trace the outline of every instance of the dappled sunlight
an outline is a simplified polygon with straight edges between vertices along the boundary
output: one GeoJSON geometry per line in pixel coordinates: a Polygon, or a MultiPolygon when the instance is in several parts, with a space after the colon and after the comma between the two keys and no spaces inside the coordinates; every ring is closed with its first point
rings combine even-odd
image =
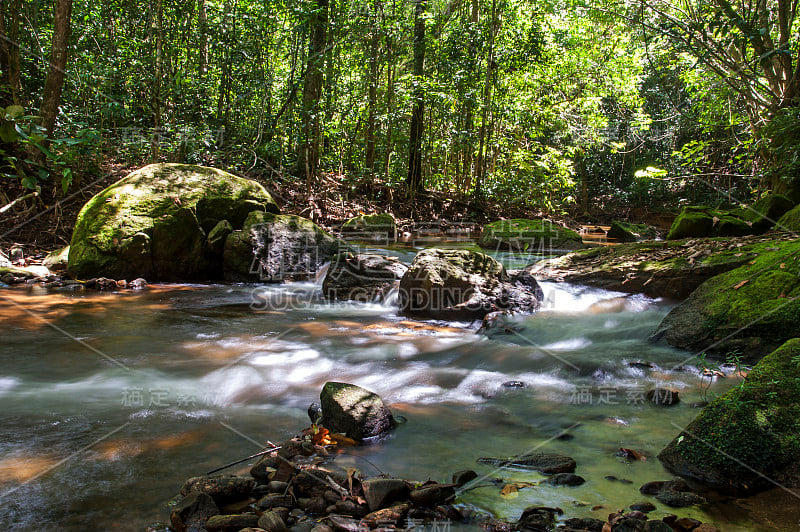
{"type": "Polygon", "coordinates": [[[0,484],[11,483],[19,483],[26,482],[44,473],[58,463],[58,459],[53,457],[43,456],[23,456],[0,458],[0,484]]]}

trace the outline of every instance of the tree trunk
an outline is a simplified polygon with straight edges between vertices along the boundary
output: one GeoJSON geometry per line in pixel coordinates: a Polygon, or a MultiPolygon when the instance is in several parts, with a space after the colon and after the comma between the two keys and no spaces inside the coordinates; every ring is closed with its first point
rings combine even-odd
{"type": "Polygon", "coordinates": [[[206,0],[198,0],[198,35],[200,40],[199,45],[199,70],[198,75],[200,80],[204,81],[208,71],[208,62],[209,58],[208,53],[208,30],[207,13],[206,0]]]}
{"type": "Polygon", "coordinates": [[[161,83],[163,72],[163,4],[162,0],[156,0],[156,10],[154,16],[155,58],[155,68],[152,100],[153,124],[154,128],[151,145],[152,159],[157,160],[160,154],[161,126],[161,83]]]}
{"type": "Polygon", "coordinates": [[[0,78],[0,88],[3,92],[2,97],[2,105],[7,106],[11,104],[20,105],[20,61],[19,46],[20,0],[11,0],[9,5],[4,1],[0,2],[0,68],[2,68],[2,78],[0,78]],[[6,18],[7,10],[9,17],[8,22],[10,26],[6,26],[6,18]]]}
{"type": "Polygon", "coordinates": [[[481,125],[479,131],[479,147],[476,165],[476,174],[474,195],[479,197],[482,193],[482,186],[485,174],[485,146],[487,142],[487,126],[488,114],[491,106],[492,84],[495,66],[494,55],[494,41],[498,28],[496,0],[492,0],[492,7],[491,20],[489,26],[489,32],[486,73],[483,95],[483,105],[481,121],[481,125]]]}
{"type": "Polygon", "coordinates": [[[308,53],[302,100],[301,121],[301,139],[298,146],[296,176],[305,176],[307,189],[309,194],[317,177],[319,161],[319,141],[320,129],[319,110],[323,81],[323,68],[325,56],[326,38],[328,22],[328,0],[316,0],[309,22],[310,31],[308,53]]]}
{"type": "Polygon", "coordinates": [[[425,36],[425,21],[424,16],[428,0],[416,0],[413,52],[414,58],[414,104],[412,112],[409,140],[409,168],[406,182],[407,194],[412,198],[419,192],[424,191],[422,175],[422,142],[424,126],[424,103],[425,93],[423,84],[425,49],[426,45],[425,36]]]}
{"type": "MultiPolygon", "coordinates": [[[[42,101],[39,113],[40,119],[40,124],[46,132],[48,138],[52,137],[59,108],[65,75],[65,70],[67,61],[70,32],[70,24],[72,0],[57,0],[54,10],[53,32],[52,47],[48,73],[42,96],[42,101]]],[[[46,138],[43,142],[45,147],[50,142],[46,138]]]]}
{"type": "Polygon", "coordinates": [[[365,164],[366,170],[371,179],[374,179],[375,173],[375,129],[377,100],[378,66],[379,40],[378,21],[379,0],[375,0],[371,17],[370,62],[369,60],[368,83],[368,116],[366,134],[366,141],[365,164]]]}

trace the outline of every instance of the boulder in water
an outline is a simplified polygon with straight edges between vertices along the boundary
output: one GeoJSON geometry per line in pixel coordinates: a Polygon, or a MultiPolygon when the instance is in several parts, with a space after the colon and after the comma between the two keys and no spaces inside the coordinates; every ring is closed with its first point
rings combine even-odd
{"type": "Polygon", "coordinates": [[[497,250],[505,249],[515,251],[524,251],[532,253],[549,252],[553,250],[574,250],[589,247],[583,241],[579,233],[545,219],[530,220],[526,219],[499,220],[484,226],[477,245],[483,248],[497,250]]]}
{"type": "Polygon", "coordinates": [[[477,462],[493,465],[499,467],[506,467],[535,470],[545,474],[572,473],[576,470],[576,461],[570,457],[558,454],[534,452],[510,458],[479,458],[477,462]]]}
{"type": "Polygon", "coordinates": [[[170,511],[170,516],[172,528],[178,532],[184,532],[188,530],[197,530],[202,529],[209,518],[219,513],[219,509],[211,496],[205,492],[193,491],[186,494],[170,511]]]}
{"type": "Polygon", "coordinates": [[[542,297],[537,285],[531,286],[531,278],[512,278],[499,262],[485,254],[468,250],[442,249],[433,248],[419,252],[400,282],[399,297],[401,311],[406,315],[423,318],[449,320],[471,320],[480,319],[492,312],[509,309],[522,312],[533,312],[538,308],[542,297]]]}
{"type": "Polygon", "coordinates": [[[323,413],[322,424],[333,433],[344,433],[347,437],[357,440],[376,438],[387,434],[394,427],[394,423],[391,412],[378,395],[356,385],[337,382],[327,382],[319,395],[323,413]]]}
{"type": "Polygon", "coordinates": [[[409,268],[396,258],[373,254],[362,254],[344,253],[336,256],[332,261],[325,277],[322,288],[323,295],[329,300],[353,300],[365,302],[371,302],[384,297],[409,268]]]}
{"type": "Polygon", "coordinates": [[[397,232],[395,219],[391,214],[385,213],[380,214],[362,215],[354,217],[346,221],[342,227],[342,232],[354,237],[359,237],[372,240],[391,241],[395,241],[397,232]]]}
{"type": "Polygon", "coordinates": [[[607,237],[622,242],[634,242],[653,239],[656,235],[655,231],[646,224],[638,224],[621,221],[614,221],[607,232],[607,237]]]}

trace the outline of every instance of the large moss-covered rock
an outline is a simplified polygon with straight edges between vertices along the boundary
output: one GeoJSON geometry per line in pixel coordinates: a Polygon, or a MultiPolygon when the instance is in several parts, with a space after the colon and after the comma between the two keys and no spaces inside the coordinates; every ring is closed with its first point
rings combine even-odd
{"type": "Polygon", "coordinates": [[[558,250],[573,250],[588,247],[582,240],[580,234],[567,228],[545,219],[536,220],[520,219],[512,219],[508,220],[501,220],[484,226],[478,242],[479,246],[488,249],[508,249],[516,251],[533,251],[538,249],[543,251],[558,250]]]}
{"type": "Polygon", "coordinates": [[[755,233],[751,222],[742,218],[743,210],[731,211],[720,210],[704,206],[685,206],[674,221],[667,236],[668,239],[681,239],[690,237],[741,236],[755,233]]]}
{"type": "Polygon", "coordinates": [[[331,235],[309,220],[295,215],[279,215],[255,210],[246,219],[241,231],[235,231],[227,236],[224,248],[224,276],[226,280],[245,282],[279,282],[289,280],[305,280],[315,277],[321,266],[340,253],[350,251],[349,246],[342,240],[331,235]]]}
{"type": "Polygon", "coordinates": [[[320,401],[322,409],[322,425],[334,433],[345,433],[348,437],[358,440],[378,437],[387,434],[394,426],[392,413],[377,394],[356,385],[338,382],[326,382],[320,394],[320,401]]]}
{"type": "Polygon", "coordinates": [[[742,385],[734,388],[708,405],[658,456],[667,469],[678,475],[697,481],[715,489],[740,493],[749,493],[779,485],[790,487],[800,486],[800,338],[790,340],[761,360],[748,375],[742,385]]]}
{"type": "Polygon", "coordinates": [[[251,210],[278,213],[278,208],[268,192],[257,182],[241,178],[214,168],[179,164],[152,164],[130,174],[93,197],[82,209],[78,215],[69,250],[69,271],[79,277],[103,276],[117,278],[145,277],[149,280],[194,280],[217,279],[221,277],[221,256],[209,248],[206,235],[222,220],[228,220],[233,227],[240,228],[251,210]]]}
{"type": "Polygon", "coordinates": [[[772,228],[781,217],[792,209],[794,204],[788,197],[778,194],[769,194],[759,199],[749,207],[745,209],[738,209],[733,213],[751,224],[753,234],[760,234],[772,228]]]}
{"type": "Polygon", "coordinates": [[[523,272],[518,272],[512,277],[499,262],[485,254],[468,250],[442,249],[432,248],[419,253],[401,280],[399,290],[400,311],[411,316],[447,320],[471,320],[483,318],[488,313],[503,310],[513,310],[523,312],[534,312],[541,302],[541,291],[533,278],[523,272]]]}
{"type": "Polygon", "coordinates": [[[395,219],[391,214],[385,213],[380,214],[362,215],[351,218],[344,223],[342,227],[342,232],[370,238],[378,238],[384,240],[394,240],[396,237],[396,223],[395,219]]]}
{"type": "Polygon", "coordinates": [[[746,360],[756,360],[796,335],[800,329],[800,284],[800,240],[762,242],[753,246],[747,251],[751,259],[744,265],[706,281],[690,295],[688,299],[676,307],[666,316],[653,336],[654,340],[664,339],[672,346],[699,351],[703,350],[725,353],[737,350],[746,360]]]}
{"type": "Polygon", "coordinates": [[[776,225],[776,230],[787,231],[798,233],[800,233],[800,204],[783,215],[778,221],[776,225]]]}
{"type": "Polygon", "coordinates": [[[654,230],[645,224],[638,224],[621,221],[614,221],[611,225],[607,233],[607,237],[613,239],[623,242],[634,242],[643,240],[647,240],[655,238],[656,234],[654,230]]]}
{"type": "Polygon", "coordinates": [[[365,302],[371,302],[383,297],[403,275],[407,271],[408,267],[396,258],[373,254],[363,254],[343,253],[333,259],[325,277],[322,288],[323,295],[328,299],[335,300],[353,300],[365,302]]]}

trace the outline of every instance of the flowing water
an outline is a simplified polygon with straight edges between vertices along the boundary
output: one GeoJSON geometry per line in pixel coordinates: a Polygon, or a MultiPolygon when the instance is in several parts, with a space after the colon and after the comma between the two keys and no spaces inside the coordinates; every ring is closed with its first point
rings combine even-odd
{"type": "MultiPolygon", "coordinates": [[[[654,456],[700,411],[691,404],[735,385],[734,378],[719,379],[706,393],[691,354],[645,341],[670,308],[666,302],[575,286],[544,283],[545,309],[486,337],[468,323],[418,322],[398,316],[392,300],[374,304],[330,303],[320,300],[318,282],[282,285],[156,285],[143,292],[78,293],[17,289],[0,292],[3,322],[0,352],[0,523],[13,530],[142,530],[147,523],[168,518],[167,501],[176,495],[182,481],[259,450],[266,440],[281,441],[308,425],[306,410],[327,380],[352,382],[378,392],[406,422],[381,444],[349,450],[336,459],[371,476],[384,472],[411,479],[448,481],[454,471],[470,468],[490,479],[537,483],[544,476],[519,470],[496,470],[475,460],[484,456],[510,456],[534,449],[571,455],[587,482],[579,487],[534,486],[501,497],[501,485],[488,483],[461,494],[460,501],[513,520],[529,505],[561,506],[568,517],[591,516],[605,519],[609,512],[648,498],[637,493],[643,482],[669,478],[654,456]],[[642,392],[657,383],[680,389],[681,404],[666,409],[643,404],[642,392]],[[613,455],[621,446],[642,452],[649,460],[630,463],[613,455]]],[[[723,503],[675,512],[715,523],[726,531],[763,530],[723,503]]],[[[501,253],[496,256],[512,268],[529,263],[533,257],[501,253]]],[[[388,252],[409,261],[419,246],[389,248],[388,252]]],[[[656,518],[672,513],[657,502],[656,518]]],[[[247,472],[248,463],[229,471],[247,472]]]]}

